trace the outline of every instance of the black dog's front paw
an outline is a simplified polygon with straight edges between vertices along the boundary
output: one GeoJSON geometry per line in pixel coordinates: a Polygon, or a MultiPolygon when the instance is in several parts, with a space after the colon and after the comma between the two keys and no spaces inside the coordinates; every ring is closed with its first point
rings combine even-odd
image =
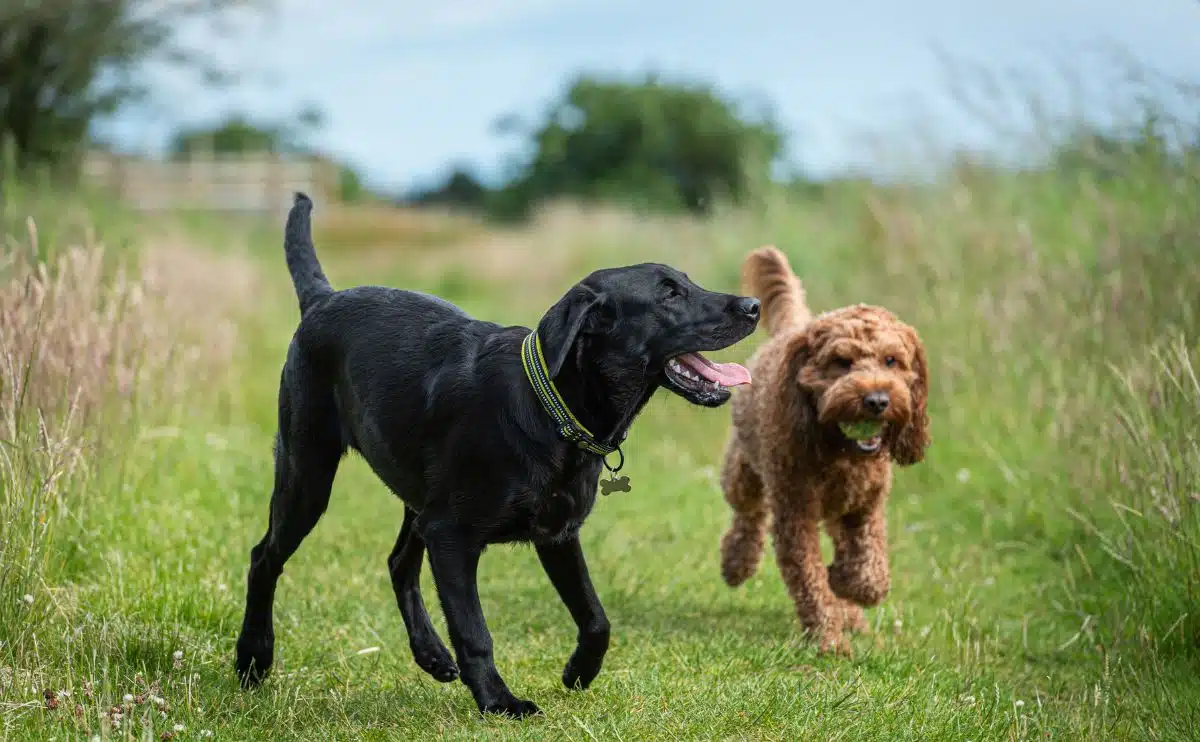
{"type": "Polygon", "coordinates": [[[410,645],[414,659],[418,666],[436,680],[443,683],[451,682],[458,678],[460,673],[458,667],[451,657],[448,650],[439,642],[420,644],[414,643],[410,645]]]}
{"type": "Polygon", "coordinates": [[[562,678],[564,686],[569,689],[586,690],[598,674],[603,662],[603,654],[586,653],[577,649],[572,655],[564,669],[562,678]]]}
{"type": "Polygon", "coordinates": [[[238,639],[236,650],[236,671],[242,688],[248,689],[258,686],[267,676],[273,661],[273,634],[252,635],[244,633],[238,639]]]}
{"type": "Polygon", "coordinates": [[[481,707],[482,713],[501,715],[519,719],[529,716],[543,714],[538,706],[531,701],[520,699],[510,695],[505,700],[489,703],[481,707]]]}

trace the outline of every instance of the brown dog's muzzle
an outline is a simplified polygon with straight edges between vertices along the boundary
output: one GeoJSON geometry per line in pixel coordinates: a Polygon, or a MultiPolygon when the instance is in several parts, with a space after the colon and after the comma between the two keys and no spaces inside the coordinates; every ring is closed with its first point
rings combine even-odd
{"type": "Polygon", "coordinates": [[[821,423],[846,423],[877,420],[893,425],[902,426],[907,423],[910,414],[911,402],[907,385],[893,376],[864,373],[853,373],[842,377],[818,396],[818,418],[821,423]]]}

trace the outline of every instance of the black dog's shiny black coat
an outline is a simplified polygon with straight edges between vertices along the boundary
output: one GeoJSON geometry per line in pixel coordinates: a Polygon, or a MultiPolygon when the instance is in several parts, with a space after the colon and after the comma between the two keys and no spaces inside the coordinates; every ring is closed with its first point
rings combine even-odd
{"type": "MultiPolygon", "coordinates": [[[[382,481],[405,502],[404,521],[387,565],[416,663],[436,679],[447,683],[460,675],[482,711],[522,716],[539,711],[534,704],[513,696],[497,671],[476,585],[477,560],[487,544],[531,541],[546,572],[578,627],[577,646],[563,671],[564,684],[585,689],[599,672],[609,641],[609,623],[591,584],[577,532],[595,502],[602,460],[561,440],[525,377],[519,347],[529,329],[478,321],[445,300],[411,291],[365,286],[334,292],[321,270],[310,237],[311,200],[298,193],[286,225],[285,250],[303,315],[290,346],[281,376],[275,478],[267,535],[252,549],[243,626],[237,644],[237,672],[246,687],[260,683],[273,661],[273,596],[284,565],[325,511],[339,461],[349,447],[359,451],[382,481]],[[419,575],[426,550],[456,656],[453,660],[431,623],[420,592],[419,575]]],[[[758,320],[758,300],[705,291],[671,267],[648,264],[595,272],[574,287],[545,314],[537,326],[552,377],[573,413],[603,442],[617,442],[659,386],[671,386],[662,371],[668,358],[680,353],[725,348],[753,332],[758,320]]],[[[692,402],[717,406],[729,397],[724,393],[691,395],[692,402]]]]}

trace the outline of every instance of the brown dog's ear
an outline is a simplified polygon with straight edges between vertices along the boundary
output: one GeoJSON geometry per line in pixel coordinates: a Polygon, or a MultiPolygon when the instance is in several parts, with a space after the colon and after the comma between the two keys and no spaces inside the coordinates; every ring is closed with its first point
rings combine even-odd
{"type": "Polygon", "coordinates": [[[908,424],[898,433],[891,450],[893,459],[901,466],[913,465],[923,460],[926,448],[931,444],[930,423],[927,411],[928,385],[928,365],[923,345],[915,331],[908,330],[908,339],[913,349],[913,371],[916,377],[910,384],[910,393],[912,408],[908,424]]]}
{"type": "Polygon", "coordinates": [[[598,294],[584,285],[576,285],[563,296],[542,318],[537,326],[537,330],[548,371],[551,379],[557,377],[567,358],[570,350],[593,309],[602,304],[605,298],[605,294],[598,294]]]}
{"type": "MultiPolygon", "coordinates": [[[[780,404],[789,409],[784,416],[791,421],[792,430],[787,432],[785,440],[794,440],[798,431],[815,431],[818,421],[817,400],[806,381],[806,377],[814,371],[810,366],[822,337],[814,328],[810,327],[788,339],[786,347],[787,369],[786,377],[792,380],[791,388],[782,390],[780,396],[780,404]]],[[[808,432],[800,438],[804,445],[815,445],[819,437],[808,432]]]]}

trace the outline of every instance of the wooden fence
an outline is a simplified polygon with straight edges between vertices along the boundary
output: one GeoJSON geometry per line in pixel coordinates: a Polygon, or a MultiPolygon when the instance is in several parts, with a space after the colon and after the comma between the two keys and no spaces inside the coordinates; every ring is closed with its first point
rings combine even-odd
{"type": "Polygon", "coordinates": [[[146,211],[191,209],[211,211],[274,214],[285,212],[291,204],[292,193],[298,190],[306,192],[319,203],[325,203],[337,197],[338,173],[336,165],[316,159],[290,159],[271,155],[199,158],[186,161],[158,161],[94,152],[85,157],[82,174],[85,183],[113,193],[136,209],[146,211]]]}

